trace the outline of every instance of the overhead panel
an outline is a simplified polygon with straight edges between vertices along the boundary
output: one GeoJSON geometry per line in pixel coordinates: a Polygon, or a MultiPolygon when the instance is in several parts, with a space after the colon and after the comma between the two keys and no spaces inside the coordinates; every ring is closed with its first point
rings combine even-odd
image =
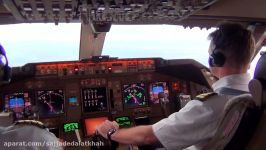
{"type": "Polygon", "coordinates": [[[16,19],[22,22],[54,22],[56,25],[60,22],[81,22],[85,24],[89,22],[108,22],[116,24],[174,24],[179,21],[201,9],[208,6],[219,0],[11,0],[3,0],[4,6],[11,11],[11,12],[16,19]]]}

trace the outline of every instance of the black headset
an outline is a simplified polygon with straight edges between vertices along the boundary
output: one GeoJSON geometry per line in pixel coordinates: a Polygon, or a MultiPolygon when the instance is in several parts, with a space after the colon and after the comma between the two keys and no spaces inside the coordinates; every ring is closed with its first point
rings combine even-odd
{"type": "Polygon", "coordinates": [[[5,83],[9,83],[11,79],[11,67],[8,66],[8,61],[6,55],[6,53],[4,49],[0,43],[0,67],[1,67],[0,69],[4,71],[1,74],[0,78],[0,82],[5,83]]]}
{"type": "Polygon", "coordinates": [[[215,49],[211,52],[213,53],[209,56],[209,60],[208,60],[210,68],[211,67],[223,67],[224,63],[225,65],[226,59],[225,55],[221,52],[220,52],[216,49],[215,49]]]}

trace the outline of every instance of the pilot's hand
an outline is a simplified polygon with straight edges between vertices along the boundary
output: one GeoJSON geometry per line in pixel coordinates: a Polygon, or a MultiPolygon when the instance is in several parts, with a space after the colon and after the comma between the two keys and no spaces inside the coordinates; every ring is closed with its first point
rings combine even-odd
{"type": "Polygon", "coordinates": [[[103,137],[107,139],[107,133],[110,129],[114,129],[118,130],[119,129],[119,125],[114,121],[111,121],[107,120],[101,124],[98,126],[97,125],[97,130],[99,134],[103,136],[103,137]]]}

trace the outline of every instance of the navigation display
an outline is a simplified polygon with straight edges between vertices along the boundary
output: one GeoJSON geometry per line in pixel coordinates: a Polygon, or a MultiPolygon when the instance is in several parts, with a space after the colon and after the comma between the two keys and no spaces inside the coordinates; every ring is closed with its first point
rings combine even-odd
{"type": "Polygon", "coordinates": [[[153,104],[158,104],[160,103],[159,98],[159,93],[163,93],[165,97],[165,98],[169,99],[169,92],[168,87],[166,82],[154,82],[156,83],[151,83],[149,87],[150,98],[150,102],[153,104]]]}
{"type": "Polygon", "coordinates": [[[63,90],[59,90],[61,89],[57,90],[47,90],[37,91],[37,105],[40,111],[39,110],[39,115],[45,117],[53,116],[63,114],[64,112],[64,94],[63,90]]]}
{"type": "Polygon", "coordinates": [[[107,103],[107,99],[106,88],[104,87],[98,87],[96,88],[90,88],[82,89],[82,102],[83,112],[86,113],[93,112],[106,111],[108,110],[107,103]]]}
{"type": "Polygon", "coordinates": [[[88,136],[86,137],[93,135],[95,133],[97,126],[104,122],[106,120],[108,120],[108,117],[100,117],[96,118],[88,118],[84,120],[85,126],[85,136],[88,136]]]}
{"type": "Polygon", "coordinates": [[[144,83],[137,83],[135,84],[127,84],[123,85],[123,96],[124,106],[127,107],[145,106],[147,106],[146,94],[145,85],[144,83]]]}
{"type": "Polygon", "coordinates": [[[18,93],[14,93],[5,95],[5,106],[4,111],[11,111],[15,113],[16,119],[18,119],[26,117],[32,114],[32,108],[31,99],[28,92],[16,92],[18,93]]]}

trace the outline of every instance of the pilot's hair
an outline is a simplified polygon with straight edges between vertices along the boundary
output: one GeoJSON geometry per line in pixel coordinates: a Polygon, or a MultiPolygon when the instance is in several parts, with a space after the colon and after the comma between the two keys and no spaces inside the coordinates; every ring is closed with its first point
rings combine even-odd
{"type": "Polygon", "coordinates": [[[234,67],[241,67],[249,64],[254,54],[255,48],[255,41],[251,31],[247,29],[243,26],[241,24],[229,22],[225,22],[221,24],[220,24],[217,29],[213,32],[209,34],[209,38],[214,46],[216,51],[219,51],[224,54],[226,58],[226,62],[229,64],[234,65],[234,67]]]}

